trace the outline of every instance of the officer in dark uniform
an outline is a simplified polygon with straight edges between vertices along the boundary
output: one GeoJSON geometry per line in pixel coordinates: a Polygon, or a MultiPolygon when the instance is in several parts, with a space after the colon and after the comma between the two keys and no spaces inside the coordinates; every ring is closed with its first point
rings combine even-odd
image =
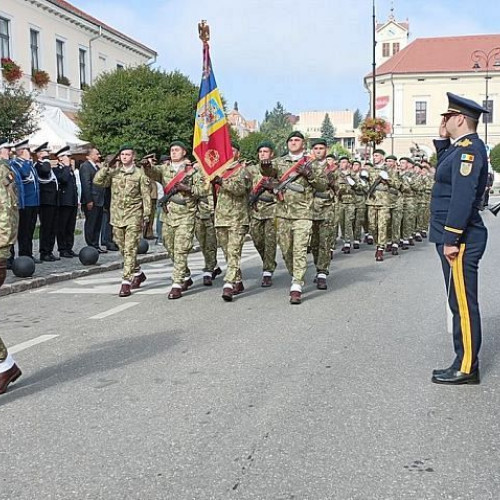
{"type": "Polygon", "coordinates": [[[478,355],[481,343],[481,324],[478,301],[478,264],[486,248],[487,232],[479,213],[488,175],[487,151],[484,144],[476,132],[480,114],[489,112],[473,101],[447,92],[449,105],[440,125],[440,139],[435,141],[438,161],[431,201],[430,241],[435,243],[441,260],[444,277],[448,293],[448,302],[453,315],[453,338],[456,357],[450,368],[433,371],[432,382],[442,384],[476,384],[480,382],[478,355]]]}
{"type": "Polygon", "coordinates": [[[71,258],[77,255],[73,250],[75,228],[76,224],[78,201],[78,196],[76,180],[71,161],[70,146],[65,146],[55,153],[58,160],[58,164],[54,171],[58,181],[59,187],[59,206],[56,235],[57,239],[58,250],[61,257],[71,258]]]}
{"type": "Polygon", "coordinates": [[[58,197],[58,182],[52,167],[49,157],[50,150],[47,141],[32,151],[36,154],[35,170],[37,170],[40,186],[40,206],[39,210],[40,228],[40,244],[39,248],[40,254],[40,260],[48,262],[53,262],[61,259],[53,254],[55,244],[58,197]]]}

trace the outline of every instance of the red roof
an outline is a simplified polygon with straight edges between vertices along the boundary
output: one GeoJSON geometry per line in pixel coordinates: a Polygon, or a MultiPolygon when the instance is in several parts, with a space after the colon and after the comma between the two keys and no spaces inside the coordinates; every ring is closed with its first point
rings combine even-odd
{"type": "MultiPolygon", "coordinates": [[[[377,75],[388,74],[426,73],[467,72],[473,71],[474,63],[470,57],[475,50],[482,50],[487,53],[492,49],[500,46],[500,35],[472,35],[470,36],[438,37],[434,38],[421,38],[415,40],[377,68],[377,75]]],[[[480,65],[484,69],[485,63],[480,60],[480,65]]]]}
{"type": "Polygon", "coordinates": [[[47,0],[52,4],[77,16],[99,27],[100,26],[104,29],[121,38],[147,51],[152,53],[157,54],[154,50],[122,33],[81,10],[64,0],[47,0]]]}

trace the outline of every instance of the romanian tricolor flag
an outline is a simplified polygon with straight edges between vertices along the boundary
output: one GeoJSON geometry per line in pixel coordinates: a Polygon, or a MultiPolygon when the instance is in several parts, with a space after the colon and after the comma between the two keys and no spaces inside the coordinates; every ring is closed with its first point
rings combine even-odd
{"type": "Polygon", "coordinates": [[[233,160],[233,156],[229,129],[220,94],[214,76],[210,56],[209,43],[203,42],[203,72],[196,114],[193,144],[193,152],[196,159],[202,167],[206,176],[210,180],[222,173],[233,160]]]}

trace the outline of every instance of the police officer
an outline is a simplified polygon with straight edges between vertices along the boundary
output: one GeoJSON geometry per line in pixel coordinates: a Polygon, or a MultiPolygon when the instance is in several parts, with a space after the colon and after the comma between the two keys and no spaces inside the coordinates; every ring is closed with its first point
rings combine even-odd
{"type": "Polygon", "coordinates": [[[448,92],[448,109],[443,115],[439,131],[440,139],[435,141],[438,162],[435,183],[432,191],[430,241],[435,243],[442,265],[445,282],[448,289],[448,302],[453,315],[453,337],[456,356],[450,368],[433,370],[432,382],[442,384],[476,384],[480,382],[478,355],[481,343],[481,322],[478,301],[478,264],[486,248],[487,232],[479,213],[482,197],[487,183],[488,165],[486,148],[476,132],[480,114],[489,112],[473,101],[448,92]]]}

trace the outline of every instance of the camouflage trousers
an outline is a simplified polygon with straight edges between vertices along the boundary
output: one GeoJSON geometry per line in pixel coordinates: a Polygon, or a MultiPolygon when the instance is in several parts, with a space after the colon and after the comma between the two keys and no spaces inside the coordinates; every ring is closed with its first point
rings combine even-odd
{"type": "Polygon", "coordinates": [[[391,236],[390,240],[393,243],[398,243],[402,237],[402,232],[401,228],[403,215],[403,207],[397,207],[391,210],[391,236]]]}
{"type": "Polygon", "coordinates": [[[418,231],[427,230],[429,222],[428,221],[426,210],[428,210],[428,205],[423,202],[418,202],[416,208],[416,230],[418,231]]]}
{"type": "Polygon", "coordinates": [[[8,351],[7,353],[7,349],[1,338],[0,339],[0,363],[4,361],[7,357],[8,351]]]}
{"type": "Polygon", "coordinates": [[[402,238],[407,241],[412,237],[416,230],[416,219],[415,204],[412,202],[405,202],[403,209],[402,228],[402,238]]]}
{"type": "Polygon", "coordinates": [[[174,227],[168,224],[164,223],[163,228],[163,242],[173,262],[172,284],[181,285],[184,283],[184,279],[190,275],[188,267],[188,257],[193,244],[194,226],[194,221],[174,227]]]}
{"type": "MultiPolygon", "coordinates": [[[[146,227],[145,234],[145,238],[149,239],[153,239],[154,237],[154,230],[153,230],[156,212],[157,200],[155,199],[151,199],[151,211],[149,215],[149,220],[146,227]]],[[[158,237],[161,235],[157,235],[158,237]]]]}
{"type": "Polygon", "coordinates": [[[249,227],[245,224],[244,226],[226,227],[217,227],[216,229],[217,241],[222,249],[227,263],[227,267],[224,279],[225,283],[232,283],[242,281],[241,264],[241,255],[245,236],[248,232],[249,227]]]}
{"type": "Polygon", "coordinates": [[[312,221],[311,240],[310,245],[317,273],[323,273],[327,275],[329,274],[329,270],[331,258],[330,252],[332,247],[334,230],[332,221],[327,219],[328,220],[316,220],[312,221]]]}
{"type": "Polygon", "coordinates": [[[142,229],[140,225],[130,225],[122,227],[113,227],[113,240],[118,246],[124,260],[122,279],[130,282],[133,279],[134,273],[139,271],[140,267],[137,262],[137,253],[138,247],[142,234],[142,229]]]}
{"type": "Polygon", "coordinates": [[[363,229],[367,233],[366,218],[366,207],[363,203],[363,205],[355,205],[354,226],[353,237],[355,241],[361,241],[363,229]]]}
{"type": "Polygon", "coordinates": [[[263,262],[263,271],[273,273],[277,265],[276,259],[277,243],[277,235],[276,220],[273,216],[273,218],[263,220],[252,218],[250,228],[250,232],[255,246],[263,262]]]}
{"type": "Polygon", "coordinates": [[[353,235],[355,215],[356,206],[352,203],[339,203],[339,217],[342,237],[345,242],[351,242],[353,239],[353,235]]]}
{"type": "Polygon", "coordinates": [[[297,220],[278,218],[278,241],[287,270],[292,277],[292,284],[303,285],[307,267],[307,251],[311,236],[312,224],[312,220],[297,220]]]}
{"type": "Polygon", "coordinates": [[[389,233],[391,222],[391,208],[380,206],[368,206],[368,224],[369,232],[373,237],[377,246],[384,247],[389,241],[389,233]]]}
{"type": "Polygon", "coordinates": [[[212,273],[217,266],[217,240],[215,228],[212,219],[202,219],[196,218],[195,221],[195,229],[194,229],[196,238],[199,243],[204,259],[204,267],[203,271],[212,273]]]}
{"type": "Polygon", "coordinates": [[[332,222],[333,230],[332,241],[333,241],[332,245],[332,249],[336,249],[336,244],[339,234],[339,204],[338,202],[334,202],[333,207],[332,222]]]}

